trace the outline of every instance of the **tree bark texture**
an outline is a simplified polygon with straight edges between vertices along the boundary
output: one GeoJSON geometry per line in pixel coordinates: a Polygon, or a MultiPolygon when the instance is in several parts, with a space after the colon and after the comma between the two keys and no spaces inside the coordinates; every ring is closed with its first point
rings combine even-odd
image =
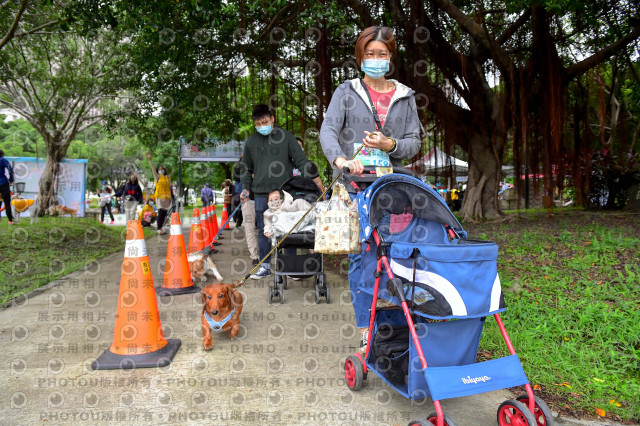
{"type": "Polygon", "coordinates": [[[58,134],[58,138],[54,137],[50,137],[45,140],[46,144],[46,164],[39,181],[39,191],[37,197],[37,201],[38,207],[35,213],[39,216],[45,216],[49,207],[54,205],[65,204],[63,199],[59,199],[57,194],[58,178],[60,174],[61,162],[66,155],[69,143],[65,143],[58,134]]]}

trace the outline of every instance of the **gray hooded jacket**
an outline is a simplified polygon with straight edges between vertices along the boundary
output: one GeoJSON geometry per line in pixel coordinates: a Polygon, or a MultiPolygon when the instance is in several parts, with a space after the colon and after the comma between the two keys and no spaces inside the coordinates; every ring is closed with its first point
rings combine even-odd
{"type": "MultiPolygon", "coordinates": [[[[376,128],[370,101],[359,78],[343,82],[334,92],[323,122],[320,133],[320,142],[325,155],[332,167],[334,178],[338,173],[338,169],[333,163],[337,157],[342,156],[349,159],[354,155],[354,142],[361,143],[365,135],[364,131],[373,132],[376,128]]],[[[397,144],[396,150],[389,153],[392,166],[402,166],[402,159],[411,158],[417,154],[420,146],[420,125],[413,90],[395,80],[389,80],[397,87],[391,101],[382,131],[386,135],[395,139],[397,144]]]]}

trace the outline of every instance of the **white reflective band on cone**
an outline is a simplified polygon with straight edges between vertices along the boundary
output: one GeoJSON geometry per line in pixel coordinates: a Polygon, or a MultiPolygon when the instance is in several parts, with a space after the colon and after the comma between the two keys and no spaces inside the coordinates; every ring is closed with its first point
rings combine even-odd
{"type": "Polygon", "coordinates": [[[200,224],[200,219],[197,215],[196,217],[192,217],[191,223],[194,224],[200,224]]]}
{"type": "Polygon", "coordinates": [[[182,229],[181,225],[175,225],[175,224],[170,226],[170,235],[182,235],[182,229]]]}
{"type": "Polygon", "coordinates": [[[146,244],[144,239],[137,239],[133,240],[128,240],[126,241],[124,257],[135,258],[143,257],[147,256],[146,244]]]}

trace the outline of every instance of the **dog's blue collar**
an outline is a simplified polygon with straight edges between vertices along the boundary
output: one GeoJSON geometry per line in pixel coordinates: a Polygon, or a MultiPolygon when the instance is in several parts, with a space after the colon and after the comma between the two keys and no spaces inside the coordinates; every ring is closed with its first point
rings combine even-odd
{"type": "Polygon", "coordinates": [[[207,312],[204,312],[205,319],[206,319],[209,325],[214,332],[221,332],[224,325],[231,319],[234,314],[236,310],[236,306],[234,308],[228,316],[219,322],[210,317],[207,312]]]}

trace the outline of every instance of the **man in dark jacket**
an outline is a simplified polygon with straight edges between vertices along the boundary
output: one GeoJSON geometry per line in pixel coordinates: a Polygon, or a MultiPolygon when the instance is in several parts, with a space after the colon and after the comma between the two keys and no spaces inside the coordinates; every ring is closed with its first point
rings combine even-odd
{"type": "MultiPolygon", "coordinates": [[[[267,200],[268,195],[273,189],[278,188],[293,175],[293,169],[298,168],[305,177],[313,178],[318,176],[317,168],[313,163],[308,161],[303,151],[298,144],[294,135],[276,125],[273,114],[267,105],[259,104],[252,110],[252,117],[256,130],[246,141],[241,159],[241,181],[243,190],[241,196],[243,203],[249,196],[249,189],[254,195],[256,219],[258,231],[258,246],[260,259],[264,258],[271,249],[270,241],[264,234],[264,212],[268,209],[267,200]]],[[[260,269],[250,278],[257,279],[270,275],[270,259],[265,259],[260,269]]]]}
{"type": "MultiPolygon", "coordinates": [[[[4,158],[4,151],[0,150],[0,194],[4,203],[6,214],[10,225],[13,224],[13,219],[11,205],[11,199],[10,184],[14,182],[14,175],[12,167],[9,161],[4,158]]],[[[0,201],[0,207],[2,204],[0,201]]]]}

